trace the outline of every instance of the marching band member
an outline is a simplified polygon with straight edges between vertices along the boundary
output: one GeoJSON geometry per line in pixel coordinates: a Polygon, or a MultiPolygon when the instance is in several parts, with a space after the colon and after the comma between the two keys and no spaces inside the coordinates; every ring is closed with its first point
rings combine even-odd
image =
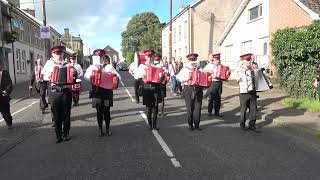
{"type": "Polygon", "coordinates": [[[251,130],[256,131],[256,127],[255,126],[256,122],[257,100],[257,96],[255,88],[254,75],[254,67],[252,63],[252,54],[248,53],[250,54],[245,54],[240,56],[242,64],[236,70],[237,79],[239,83],[240,91],[240,127],[242,130],[246,130],[250,129],[251,130]],[[250,122],[248,127],[247,128],[245,124],[246,120],[246,112],[249,107],[249,118],[250,122]]]}
{"type": "MultiPolygon", "coordinates": [[[[111,117],[110,113],[110,109],[113,105],[113,89],[111,88],[107,89],[99,86],[94,85],[92,81],[94,77],[93,72],[94,70],[98,71],[101,70],[102,72],[115,74],[118,78],[119,79],[121,80],[121,76],[119,74],[115,69],[110,62],[110,57],[106,56],[106,52],[104,50],[100,49],[96,49],[93,53],[94,62],[93,63],[87,70],[84,76],[85,80],[91,81],[92,87],[91,91],[90,92],[90,98],[92,98],[92,104],[93,108],[96,108],[97,114],[97,120],[100,132],[99,136],[101,137],[105,135],[109,136],[113,135],[112,134],[110,130],[110,121],[111,117]],[[104,133],[103,128],[103,120],[105,121],[106,127],[106,133],[104,133]]],[[[104,79],[101,79],[101,83],[103,83],[104,79]]]]}
{"type": "MultiPolygon", "coordinates": [[[[163,117],[164,113],[165,100],[166,94],[166,86],[168,81],[170,77],[169,76],[165,76],[164,75],[163,80],[160,84],[160,89],[161,101],[159,103],[161,102],[161,114],[163,117]]],[[[169,71],[168,70],[165,65],[165,61],[164,63],[161,59],[162,57],[161,53],[158,53],[158,52],[154,54],[153,59],[153,65],[157,66],[158,67],[162,67],[164,72],[164,74],[168,74],[169,71]]]]}
{"type": "Polygon", "coordinates": [[[47,60],[41,71],[41,74],[43,78],[43,81],[46,85],[47,83],[47,93],[48,99],[47,103],[50,104],[51,104],[51,84],[50,82],[51,78],[51,74],[44,72],[49,69],[51,69],[46,67],[52,67],[54,63],[53,57],[52,57],[48,60],[47,60]]]}
{"type": "Polygon", "coordinates": [[[79,102],[79,99],[81,87],[81,79],[80,79],[83,75],[83,71],[81,65],[77,63],[77,56],[76,54],[72,54],[70,57],[70,63],[77,71],[78,75],[78,79],[76,79],[76,83],[73,87],[75,88],[72,89],[73,97],[73,106],[77,106],[79,102]]]}
{"type": "MultiPolygon", "coordinates": [[[[143,86],[143,103],[146,107],[147,118],[150,130],[154,129],[155,130],[159,130],[159,128],[157,125],[158,105],[159,102],[161,102],[161,100],[160,83],[153,83],[145,82],[143,86]]],[[[151,50],[147,50],[145,51],[144,51],[146,62],[145,60],[145,64],[140,64],[137,70],[137,76],[138,78],[142,78],[144,81],[146,78],[146,70],[148,66],[157,66],[151,62],[154,60],[152,58],[155,52],[151,50]]]]}
{"type": "MultiPolygon", "coordinates": [[[[223,83],[222,79],[221,79],[217,77],[213,77],[212,80],[212,84],[209,88],[206,94],[208,93],[209,97],[208,104],[208,111],[209,115],[212,115],[213,106],[214,108],[214,115],[220,117],[222,117],[221,113],[220,115],[221,99],[222,87],[223,83]]],[[[210,62],[205,66],[203,70],[212,74],[216,74],[217,68],[221,65],[220,54],[220,53],[216,54],[211,54],[209,58],[210,62]]]]}
{"type": "Polygon", "coordinates": [[[190,74],[193,70],[197,68],[197,65],[194,65],[196,64],[191,62],[197,61],[198,54],[190,54],[186,56],[189,61],[181,70],[177,76],[177,78],[184,86],[183,91],[186,105],[187,109],[187,118],[190,131],[195,129],[198,130],[203,130],[199,127],[200,125],[201,110],[203,94],[203,90],[201,86],[192,86],[187,83],[190,79],[190,74]]]}
{"type": "Polygon", "coordinates": [[[133,76],[135,80],[134,83],[134,88],[135,98],[137,105],[140,102],[138,89],[142,82],[142,79],[137,77],[137,73],[136,72],[137,68],[135,62],[132,62],[129,67],[129,73],[133,76]]]}
{"type": "MultiPolygon", "coordinates": [[[[71,84],[63,83],[63,84],[58,81],[54,82],[53,76],[55,67],[59,67],[60,68],[70,66],[67,62],[63,62],[65,47],[63,46],[55,46],[51,49],[52,53],[52,58],[53,62],[49,61],[45,65],[41,72],[43,75],[44,79],[50,79],[51,76],[51,104],[52,120],[54,123],[55,131],[57,140],[56,143],[60,143],[63,141],[67,141],[71,139],[69,135],[70,127],[70,115],[71,111],[72,95],[71,84]],[[63,133],[63,138],[62,136],[63,133]]],[[[74,69],[73,77],[71,77],[73,82],[77,77],[77,73],[74,69]]],[[[66,80],[68,72],[61,76],[66,80]]]]}
{"type": "Polygon", "coordinates": [[[11,101],[10,95],[12,91],[13,87],[12,86],[12,81],[9,73],[6,69],[5,71],[3,64],[0,64],[0,111],[4,119],[9,130],[13,129],[12,124],[12,120],[13,120],[12,116],[10,112],[10,99],[11,101]]]}
{"type": "Polygon", "coordinates": [[[43,75],[41,73],[42,68],[43,70],[42,59],[37,59],[36,64],[35,68],[34,66],[34,71],[32,74],[31,80],[30,84],[29,89],[31,88],[31,90],[34,83],[37,91],[40,95],[40,109],[42,112],[43,115],[45,112],[45,110],[48,106],[48,104],[46,100],[46,95],[48,88],[48,81],[44,81],[43,79],[43,75]]]}

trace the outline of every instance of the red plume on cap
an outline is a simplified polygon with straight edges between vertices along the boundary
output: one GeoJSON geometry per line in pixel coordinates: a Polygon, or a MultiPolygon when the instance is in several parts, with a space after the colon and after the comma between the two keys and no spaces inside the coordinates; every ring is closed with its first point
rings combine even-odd
{"type": "Polygon", "coordinates": [[[198,56],[198,54],[194,53],[195,54],[190,54],[186,56],[189,61],[194,61],[198,56]]]}
{"type": "Polygon", "coordinates": [[[63,46],[55,46],[51,48],[51,50],[53,53],[58,52],[64,52],[65,51],[65,47],[63,46]]]}
{"type": "Polygon", "coordinates": [[[152,50],[145,50],[144,53],[144,55],[149,56],[153,55],[155,52],[152,50]]]}
{"type": "Polygon", "coordinates": [[[93,55],[98,56],[104,56],[106,54],[105,50],[101,49],[97,49],[93,51],[93,55]]]}
{"type": "Polygon", "coordinates": [[[244,54],[240,56],[241,60],[251,60],[253,58],[253,54],[249,53],[245,54],[244,54]]]}

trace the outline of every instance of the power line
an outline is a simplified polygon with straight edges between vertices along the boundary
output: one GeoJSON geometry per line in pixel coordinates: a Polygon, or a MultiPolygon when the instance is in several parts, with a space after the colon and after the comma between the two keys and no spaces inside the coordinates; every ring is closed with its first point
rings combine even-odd
{"type": "MultiPolygon", "coordinates": [[[[33,1],[31,2],[32,1],[28,2],[20,3],[21,4],[31,4],[38,3],[42,3],[42,1],[33,1]]],[[[58,0],[47,0],[44,2],[53,2],[58,0]]]]}

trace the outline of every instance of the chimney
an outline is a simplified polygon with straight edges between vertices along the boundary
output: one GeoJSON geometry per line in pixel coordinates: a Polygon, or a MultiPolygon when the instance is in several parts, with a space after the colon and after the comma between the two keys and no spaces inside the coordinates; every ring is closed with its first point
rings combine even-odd
{"type": "Polygon", "coordinates": [[[35,16],[35,10],[29,9],[24,9],[24,11],[33,16],[34,18],[35,16]]]}
{"type": "Polygon", "coordinates": [[[64,37],[67,37],[68,39],[69,35],[69,28],[64,28],[64,37]]]}

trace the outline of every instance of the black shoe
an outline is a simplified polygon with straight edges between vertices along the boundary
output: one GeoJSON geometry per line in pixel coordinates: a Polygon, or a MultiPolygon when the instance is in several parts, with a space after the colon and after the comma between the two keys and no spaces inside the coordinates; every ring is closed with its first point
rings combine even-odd
{"type": "Polygon", "coordinates": [[[158,127],[153,127],[154,130],[160,130],[160,128],[158,127]]]}
{"type": "Polygon", "coordinates": [[[194,126],[189,124],[189,130],[193,131],[194,130],[194,126]]]}
{"type": "Polygon", "coordinates": [[[256,125],[252,125],[248,127],[248,130],[250,130],[257,133],[260,133],[262,131],[257,130],[255,126],[256,125]]]}
{"type": "Polygon", "coordinates": [[[61,137],[59,138],[57,138],[56,143],[61,143],[63,140],[61,137]]]}
{"type": "Polygon", "coordinates": [[[45,109],[42,109],[42,114],[45,114],[45,109]]]}
{"type": "Polygon", "coordinates": [[[101,137],[105,136],[105,133],[101,131],[99,134],[99,137],[101,137]]]}
{"type": "Polygon", "coordinates": [[[202,129],[199,127],[195,127],[195,130],[201,131],[202,129]]]}
{"type": "Polygon", "coordinates": [[[214,116],[219,117],[223,117],[223,115],[219,113],[215,113],[214,116]]]}
{"type": "Polygon", "coordinates": [[[248,129],[244,124],[240,124],[240,128],[245,131],[249,130],[248,129]]]}
{"type": "Polygon", "coordinates": [[[208,116],[213,116],[212,112],[208,112],[208,116]]]}
{"type": "Polygon", "coordinates": [[[48,104],[46,104],[44,108],[44,109],[48,108],[48,104]]]}
{"type": "Polygon", "coordinates": [[[108,130],[106,132],[107,137],[108,136],[112,136],[112,132],[108,130]]]}
{"type": "Polygon", "coordinates": [[[67,141],[71,140],[71,137],[68,135],[64,135],[63,140],[63,141],[67,141]]]}
{"type": "Polygon", "coordinates": [[[52,122],[52,127],[55,127],[55,122],[52,122]]]}
{"type": "Polygon", "coordinates": [[[12,124],[11,126],[10,124],[8,127],[8,130],[12,130],[13,128],[12,124]]]}

